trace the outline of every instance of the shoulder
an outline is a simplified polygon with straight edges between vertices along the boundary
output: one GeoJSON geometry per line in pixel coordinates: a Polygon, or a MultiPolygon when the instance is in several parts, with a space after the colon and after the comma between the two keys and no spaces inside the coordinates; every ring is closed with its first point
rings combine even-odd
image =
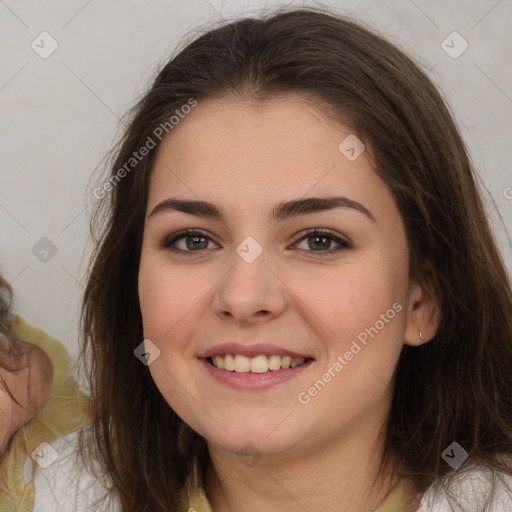
{"type": "Polygon", "coordinates": [[[78,435],[80,431],[76,431],[48,443],[44,443],[33,457],[36,462],[32,475],[35,491],[34,512],[120,512],[110,494],[106,483],[106,479],[98,477],[93,471],[90,465],[83,462],[79,451],[78,435]]]}
{"type": "Polygon", "coordinates": [[[53,363],[57,362],[61,364],[65,364],[69,365],[70,361],[69,353],[61,341],[40,327],[30,323],[22,317],[15,316],[12,331],[14,337],[37,346],[45,352],[49,356],[53,363]]]}
{"type": "MultiPolygon", "coordinates": [[[[505,473],[492,470],[482,464],[473,463],[471,466],[446,478],[441,484],[431,486],[423,496],[418,512],[429,512],[433,510],[437,512],[512,512],[512,476],[505,473]]],[[[504,459],[512,469],[512,459],[509,455],[504,459]]]]}

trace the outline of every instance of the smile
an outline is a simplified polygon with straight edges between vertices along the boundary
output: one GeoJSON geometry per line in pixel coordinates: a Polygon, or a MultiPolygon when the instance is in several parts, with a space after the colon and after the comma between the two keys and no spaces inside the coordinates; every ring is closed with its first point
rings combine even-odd
{"type": "Polygon", "coordinates": [[[259,355],[252,357],[236,354],[223,354],[204,357],[200,357],[199,360],[206,371],[214,380],[223,385],[235,389],[247,391],[263,391],[285,383],[300,376],[316,361],[312,357],[305,358],[292,357],[288,355],[259,355]]]}
{"type": "Polygon", "coordinates": [[[269,355],[259,355],[255,357],[248,357],[244,355],[223,354],[210,357],[208,359],[211,365],[221,370],[239,373],[255,373],[260,374],[272,371],[292,369],[302,365],[308,360],[305,358],[292,358],[291,356],[269,355]]]}

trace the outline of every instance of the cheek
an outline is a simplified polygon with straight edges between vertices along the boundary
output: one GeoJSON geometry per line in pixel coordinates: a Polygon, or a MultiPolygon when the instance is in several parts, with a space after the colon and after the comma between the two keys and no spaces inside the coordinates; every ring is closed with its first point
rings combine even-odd
{"type": "Polygon", "coordinates": [[[174,328],[179,322],[181,334],[182,326],[186,324],[189,318],[194,316],[194,306],[198,305],[204,293],[198,276],[188,270],[180,272],[179,268],[170,267],[155,257],[145,257],[143,252],[139,272],[139,300],[144,328],[144,336],[154,340],[157,344],[173,334],[174,328]]]}
{"type": "MultiPolygon", "coordinates": [[[[378,403],[386,386],[391,380],[403,343],[403,335],[405,328],[405,311],[403,290],[406,284],[406,276],[401,272],[392,272],[386,257],[370,258],[362,258],[356,263],[342,267],[336,272],[330,272],[330,278],[312,281],[299,292],[306,305],[310,323],[321,338],[326,351],[325,358],[315,377],[330,382],[331,376],[325,372],[337,375],[329,386],[329,391],[317,399],[317,406],[337,403],[341,409],[346,408],[356,414],[357,409],[378,403]]],[[[313,378],[311,385],[315,386],[313,378]]]]}
{"type": "Polygon", "coordinates": [[[152,341],[159,349],[159,355],[149,366],[150,373],[161,394],[171,407],[186,421],[190,421],[189,414],[193,404],[187,401],[188,393],[183,393],[184,388],[190,389],[191,384],[184,358],[190,333],[188,327],[194,325],[194,307],[202,295],[194,284],[193,273],[184,273],[171,268],[153,255],[146,255],[143,250],[139,272],[139,300],[143,323],[144,338],[152,341]]]}
{"type": "Polygon", "coordinates": [[[317,325],[323,325],[321,331],[326,333],[327,337],[344,340],[357,335],[361,331],[373,325],[394,303],[403,299],[403,295],[400,291],[405,286],[397,282],[397,277],[391,274],[382,262],[378,261],[373,262],[361,261],[360,263],[340,268],[338,272],[330,271],[326,278],[321,278],[303,283],[300,290],[294,288],[297,294],[311,312],[310,316],[317,325]]]}

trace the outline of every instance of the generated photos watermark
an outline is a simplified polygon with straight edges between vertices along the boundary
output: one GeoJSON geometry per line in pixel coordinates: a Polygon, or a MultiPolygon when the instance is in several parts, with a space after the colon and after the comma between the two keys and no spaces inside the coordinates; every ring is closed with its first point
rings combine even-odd
{"type": "Polygon", "coordinates": [[[180,107],[180,109],[175,109],[175,114],[169,117],[169,119],[159,125],[153,130],[152,135],[149,135],[143,145],[136,151],[134,151],[132,155],[116,173],[110,176],[108,180],[94,189],[93,194],[96,200],[101,200],[105,198],[108,192],[112,191],[118,183],[130,173],[157,145],[156,139],[160,141],[177,126],[180,122],[199,103],[193,98],[189,98],[188,102],[180,107]]]}
{"type": "Polygon", "coordinates": [[[366,328],[357,335],[357,341],[353,340],[351,344],[350,349],[339,355],[334,363],[323,373],[321,377],[314,382],[306,391],[301,391],[297,397],[300,404],[306,405],[324,389],[328,383],[332,381],[349,363],[368,343],[370,336],[372,339],[404,308],[399,302],[395,302],[385,313],[381,314],[379,320],[376,321],[373,326],[366,328]]]}

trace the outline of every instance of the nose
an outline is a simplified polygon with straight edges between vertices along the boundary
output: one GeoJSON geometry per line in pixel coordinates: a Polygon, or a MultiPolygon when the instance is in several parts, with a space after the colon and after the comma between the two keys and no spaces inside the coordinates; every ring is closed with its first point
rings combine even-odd
{"type": "Polygon", "coordinates": [[[267,264],[264,251],[254,261],[246,260],[234,250],[231,259],[232,267],[218,284],[214,297],[214,304],[215,312],[225,320],[230,319],[240,324],[252,324],[270,320],[282,314],[287,305],[286,286],[276,273],[267,264]]]}

